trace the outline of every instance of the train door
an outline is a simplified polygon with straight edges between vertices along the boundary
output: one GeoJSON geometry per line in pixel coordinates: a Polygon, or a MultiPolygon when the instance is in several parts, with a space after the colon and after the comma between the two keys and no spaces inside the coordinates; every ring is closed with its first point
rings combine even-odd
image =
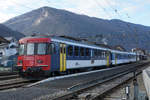
{"type": "Polygon", "coordinates": [[[61,43],[60,46],[60,72],[65,71],[66,71],[66,45],[61,43]]]}
{"type": "Polygon", "coordinates": [[[108,51],[106,53],[107,64],[105,65],[110,66],[112,57],[111,53],[108,51]]]}
{"type": "Polygon", "coordinates": [[[117,53],[115,53],[115,65],[117,65],[117,53]]]}

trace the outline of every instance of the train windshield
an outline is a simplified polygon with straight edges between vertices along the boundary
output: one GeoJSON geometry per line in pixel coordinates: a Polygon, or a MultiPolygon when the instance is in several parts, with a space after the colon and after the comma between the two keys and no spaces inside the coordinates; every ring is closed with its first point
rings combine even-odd
{"type": "Polygon", "coordinates": [[[25,45],[24,44],[20,44],[19,47],[19,55],[23,55],[24,53],[25,45]]]}
{"type": "Polygon", "coordinates": [[[37,54],[42,55],[46,54],[46,43],[39,43],[37,47],[37,54]]]}
{"type": "Polygon", "coordinates": [[[30,55],[35,55],[35,54],[39,55],[43,55],[47,54],[47,45],[48,47],[47,43],[28,43],[26,44],[20,44],[19,47],[19,55],[25,55],[23,54],[30,55]],[[36,48],[36,49],[35,50],[35,48],[36,48]]]}
{"type": "Polygon", "coordinates": [[[27,46],[27,55],[34,55],[34,51],[35,45],[34,43],[28,43],[27,46]]]}

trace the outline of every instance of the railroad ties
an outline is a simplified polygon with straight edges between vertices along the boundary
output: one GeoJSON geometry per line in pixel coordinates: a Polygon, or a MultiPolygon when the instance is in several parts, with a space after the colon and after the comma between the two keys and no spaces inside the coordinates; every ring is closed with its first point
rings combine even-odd
{"type": "Polygon", "coordinates": [[[9,72],[5,73],[0,73],[0,91],[5,90],[16,88],[21,87],[30,83],[32,82],[28,80],[26,80],[20,77],[17,73],[11,73],[13,72],[7,73],[9,72]]]}

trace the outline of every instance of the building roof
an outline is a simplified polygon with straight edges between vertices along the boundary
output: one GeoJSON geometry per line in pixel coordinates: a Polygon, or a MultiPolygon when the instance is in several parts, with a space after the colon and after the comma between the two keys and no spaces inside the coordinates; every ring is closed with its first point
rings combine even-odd
{"type": "Polygon", "coordinates": [[[9,41],[4,38],[5,37],[0,36],[0,44],[5,43],[11,43],[9,41]]]}

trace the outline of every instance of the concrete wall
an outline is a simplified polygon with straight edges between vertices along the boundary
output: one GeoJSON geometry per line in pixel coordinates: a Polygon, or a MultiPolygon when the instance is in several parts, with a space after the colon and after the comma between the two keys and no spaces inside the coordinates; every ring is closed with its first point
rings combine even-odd
{"type": "Polygon", "coordinates": [[[147,95],[149,99],[150,100],[150,67],[144,70],[143,71],[142,73],[143,77],[144,84],[146,89],[147,95]]]}

